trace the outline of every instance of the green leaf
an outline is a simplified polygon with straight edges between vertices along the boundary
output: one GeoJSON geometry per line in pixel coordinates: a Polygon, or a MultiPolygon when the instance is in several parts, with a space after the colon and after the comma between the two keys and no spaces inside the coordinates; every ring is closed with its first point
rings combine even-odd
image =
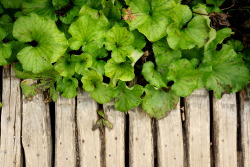
{"type": "Polygon", "coordinates": [[[136,85],[131,88],[129,88],[127,87],[125,82],[119,82],[118,85],[117,90],[119,93],[119,94],[116,101],[115,102],[115,106],[119,111],[126,112],[131,109],[138,106],[141,102],[141,98],[140,98],[144,91],[143,87],[140,85],[136,85]]]}
{"type": "Polygon", "coordinates": [[[238,40],[230,39],[232,40],[227,41],[227,44],[233,48],[236,52],[240,52],[241,51],[244,49],[244,46],[242,42],[238,40]]]}
{"type": "Polygon", "coordinates": [[[157,70],[162,76],[166,76],[166,75],[168,71],[169,65],[178,60],[182,57],[181,52],[180,50],[174,50],[170,48],[166,40],[167,39],[162,39],[153,44],[153,48],[155,59],[155,61],[157,66],[157,70]]]}
{"type": "Polygon", "coordinates": [[[22,0],[1,0],[1,2],[4,8],[11,8],[16,9],[21,7],[22,0]]]}
{"type": "Polygon", "coordinates": [[[52,0],[52,2],[53,6],[57,9],[62,9],[60,8],[67,6],[65,5],[69,4],[69,0],[52,0]]]}
{"type": "Polygon", "coordinates": [[[76,96],[77,94],[78,80],[74,78],[70,77],[63,77],[63,79],[57,82],[57,87],[56,89],[61,92],[61,95],[66,98],[72,98],[76,96]]]}
{"type": "Polygon", "coordinates": [[[111,59],[107,61],[107,63],[104,68],[105,68],[105,75],[110,78],[113,79],[120,79],[122,81],[131,81],[135,76],[134,72],[134,68],[132,66],[130,61],[123,62],[119,63],[116,62],[112,59],[111,59]]]}
{"type": "Polygon", "coordinates": [[[173,49],[191,49],[197,45],[199,47],[201,47],[205,45],[207,41],[209,41],[210,35],[210,31],[212,31],[212,29],[209,24],[210,22],[209,18],[205,16],[199,16],[201,15],[197,16],[196,16],[188,23],[187,28],[179,29],[181,28],[176,28],[175,24],[171,24],[167,30],[167,35],[168,33],[167,39],[169,46],[173,49]]]}
{"type": "Polygon", "coordinates": [[[186,5],[177,4],[174,8],[170,11],[169,15],[174,22],[174,23],[177,28],[182,28],[190,19],[191,21],[192,16],[192,12],[190,8],[186,5]]]}
{"type": "Polygon", "coordinates": [[[129,8],[131,9],[134,19],[128,19],[127,22],[129,24],[130,30],[138,29],[138,30],[148,38],[148,40],[153,42],[158,40],[165,36],[166,36],[166,29],[168,25],[169,25],[171,21],[169,19],[168,14],[170,10],[175,4],[174,0],[168,0],[170,1],[162,0],[153,0],[155,1],[147,0],[132,0],[129,4],[129,8]]]}
{"type": "Polygon", "coordinates": [[[117,63],[126,61],[126,56],[131,54],[135,48],[132,46],[134,41],[134,37],[132,33],[128,31],[126,27],[124,27],[114,26],[113,28],[109,30],[106,34],[106,39],[105,46],[107,50],[112,51],[111,55],[114,61],[119,62],[117,63]]]}
{"type": "Polygon", "coordinates": [[[108,23],[100,19],[95,19],[90,16],[86,15],[80,17],[74,22],[70,25],[69,29],[69,33],[73,36],[69,39],[70,47],[70,48],[74,50],[78,50],[81,46],[82,47],[82,51],[89,52],[93,52],[103,47],[104,42],[105,38],[105,31],[107,28],[108,23]]]}
{"type": "Polygon", "coordinates": [[[75,66],[75,72],[79,74],[83,74],[85,70],[89,68],[92,64],[92,59],[91,55],[87,53],[84,53],[80,55],[72,55],[72,61],[74,62],[75,66]]]}
{"type": "Polygon", "coordinates": [[[146,80],[147,81],[152,85],[156,87],[156,88],[167,87],[166,83],[160,74],[155,68],[153,62],[149,61],[147,62],[143,65],[142,72],[143,75],[146,80]]]}
{"type": "Polygon", "coordinates": [[[221,29],[217,31],[216,30],[216,35],[215,39],[210,42],[205,48],[205,50],[214,49],[216,49],[217,45],[222,43],[224,40],[226,38],[232,35],[233,34],[231,29],[229,28],[224,28],[222,29],[221,29]]]}
{"type": "Polygon", "coordinates": [[[8,58],[10,58],[12,52],[11,48],[11,44],[5,43],[7,44],[3,43],[0,43],[0,66],[6,65],[10,63],[8,60],[8,58]]]}
{"type": "Polygon", "coordinates": [[[58,30],[54,21],[46,19],[34,14],[27,16],[23,16],[18,19],[14,24],[13,32],[13,36],[21,42],[31,43],[31,46],[24,47],[16,56],[23,66],[24,70],[28,71],[32,71],[34,73],[39,73],[43,71],[51,69],[52,67],[51,63],[57,62],[58,58],[62,56],[66,50],[68,46],[68,42],[63,33],[58,30]]]}
{"type": "Polygon", "coordinates": [[[73,7],[67,12],[65,16],[59,16],[59,19],[63,22],[61,23],[67,24],[71,24],[74,20],[75,22],[75,19],[78,15],[80,8],[76,6],[73,7]]]}
{"type": "Polygon", "coordinates": [[[225,0],[206,0],[206,3],[211,5],[220,6],[223,4],[225,0]]]}
{"type": "Polygon", "coordinates": [[[0,107],[1,109],[3,105],[0,101],[0,107]]]}
{"type": "Polygon", "coordinates": [[[65,77],[69,76],[73,76],[75,73],[75,64],[72,60],[70,56],[71,55],[66,55],[66,56],[59,59],[54,66],[54,68],[60,75],[65,77]]]}
{"type": "Polygon", "coordinates": [[[101,0],[95,1],[97,0],[73,0],[73,3],[79,7],[81,7],[85,5],[91,8],[100,10],[102,7],[101,1],[102,2],[101,0]]]}
{"type": "Polygon", "coordinates": [[[104,47],[100,49],[92,53],[91,52],[92,60],[92,64],[91,69],[93,69],[100,73],[102,75],[106,74],[105,73],[104,67],[106,63],[106,61],[101,59],[108,57],[106,56],[108,56],[108,55],[107,51],[104,47]]]}
{"type": "Polygon", "coordinates": [[[54,7],[53,6],[51,0],[38,0],[40,1],[34,0],[23,0],[22,5],[22,9],[23,13],[27,15],[31,13],[35,13],[41,16],[46,17],[55,21],[57,20],[57,18],[54,7]]]}
{"type": "Polygon", "coordinates": [[[161,89],[156,89],[152,86],[151,85],[147,85],[145,88],[146,95],[144,97],[142,102],[142,106],[146,113],[147,113],[152,117],[159,119],[164,118],[177,104],[179,100],[179,97],[175,95],[172,91],[168,92],[165,92],[161,89]]]}
{"type": "Polygon", "coordinates": [[[185,97],[189,95],[196,89],[198,85],[198,81],[200,76],[200,72],[194,68],[194,65],[189,61],[185,59],[181,59],[172,63],[169,68],[168,77],[167,76],[168,81],[172,81],[175,83],[171,86],[171,90],[173,90],[177,96],[185,97]]]}
{"type": "Polygon", "coordinates": [[[221,98],[222,93],[229,93],[236,92],[240,90],[248,83],[250,79],[249,70],[244,64],[241,57],[233,50],[233,48],[228,45],[223,45],[222,49],[219,51],[214,50],[210,50],[205,53],[205,56],[203,62],[200,67],[200,69],[202,72],[202,76],[200,82],[200,84],[204,85],[207,89],[212,90],[213,90],[215,95],[217,98],[221,98]]]}
{"type": "Polygon", "coordinates": [[[100,83],[102,83],[103,78],[102,75],[97,72],[93,70],[86,70],[84,74],[83,72],[83,76],[81,80],[81,81],[83,85],[83,89],[88,92],[90,92],[94,91],[94,88],[95,90],[97,84],[100,83]]]}
{"type": "Polygon", "coordinates": [[[0,19],[0,24],[1,30],[2,28],[5,33],[1,35],[3,40],[5,37],[8,40],[12,40],[14,39],[12,34],[13,28],[13,23],[12,19],[9,15],[5,14],[1,16],[0,19]]]}
{"type": "Polygon", "coordinates": [[[97,82],[96,86],[95,84],[95,89],[90,93],[92,94],[90,94],[92,98],[96,100],[97,102],[101,104],[110,102],[110,100],[116,96],[117,96],[117,93],[114,88],[111,87],[111,86],[104,83],[97,82]]]}

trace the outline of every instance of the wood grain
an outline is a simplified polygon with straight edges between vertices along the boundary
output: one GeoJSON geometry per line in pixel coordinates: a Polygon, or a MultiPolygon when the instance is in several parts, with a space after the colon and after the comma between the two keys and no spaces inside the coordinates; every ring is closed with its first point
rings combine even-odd
{"type": "Polygon", "coordinates": [[[250,166],[250,100],[248,95],[247,94],[246,90],[242,90],[240,94],[240,111],[241,135],[241,145],[242,149],[243,161],[244,167],[246,167],[250,166]]]}
{"type": "Polygon", "coordinates": [[[104,104],[103,107],[107,120],[111,122],[113,126],[113,128],[111,129],[105,128],[105,140],[106,156],[105,154],[106,160],[106,165],[107,167],[112,166],[117,166],[121,167],[125,166],[125,113],[118,111],[114,108],[114,104],[112,102],[110,103],[104,104]]]}
{"type": "Polygon", "coordinates": [[[152,129],[151,118],[144,112],[138,107],[133,110],[134,111],[129,111],[129,165],[132,167],[152,167],[154,164],[154,155],[153,138],[152,129]]]}
{"type": "Polygon", "coordinates": [[[20,80],[16,78],[14,74],[13,67],[3,67],[3,79],[2,101],[3,105],[1,113],[1,117],[0,146],[0,166],[5,167],[23,167],[23,160],[21,148],[22,148],[21,143],[21,97],[20,84],[20,80]]]}
{"type": "Polygon", "coordinates": [[[100,167],[101,165],[101,145],[100,132],[98,129],[93,131],[92,129],[93,125],[95,125],[98,119],[97,110],[98,110],[98,106],[97,102],[90,98],[89,93],[85,92],[81,89],[78,91],[77,102],[77,118],[78,138],[79,150],[80,162],[80,166],[88,167],[92,166],[96,167],[100,167]]]}
{"type": "Polygon", "coordinates": [[[236,95],[234,94],[224,94],[220,100],[214,98],[213,101],[213,123],[214,143],[213,141],[214,147],[214,151],[215,163],[216,167],[236,167],[237,165],[237,114],[236,99],[236,95]]]}
{"type": "Polygon", "coordinates": [[[206,167],[211,167],[210,162],[211,164],[210,157],[210,110],[209,95],[206,89],[201,89],[194,92],[191,95],[185,99],[185,113],[186,119],[185,123],[187,132],[188,160],[188,165],[191,167],[195,167],[199,166],[206,167]]]}
{"type": "Polygon", "coordinates": [[[60,97],[56,103],[55,118],[55,167],[65,167],[76,166],[76,136],[75,132],[76,128],[75,115],[75,100],[74,98],[70,99],[65,99],[67,98],[60,97]]]}
{"type": "Polygon", "coordinates": [[[166,167],[170,166],[177,167],[184,167],[184,148],[183,139],[182,126],[180,110],[180,104],[178,104],[176,108],[171,111],[170,112],[166,117],[162,119],[157,121],[157,137],[158,165],[160,167],[166,167]]]}
{"type": "Polygon", "coordinates": [[[44,98],[43,94],[39,94],[34,97],[32,101],[29,101],[23,97],[23,108],[22,131],[22,142],[24,150],[25,156],[25,161],[26,167],[35,167],[33,166],[40,167],[48,167],[52,166],[52,147],[51,128],[49,110],[49,105],[44,103],[44,98]]]}

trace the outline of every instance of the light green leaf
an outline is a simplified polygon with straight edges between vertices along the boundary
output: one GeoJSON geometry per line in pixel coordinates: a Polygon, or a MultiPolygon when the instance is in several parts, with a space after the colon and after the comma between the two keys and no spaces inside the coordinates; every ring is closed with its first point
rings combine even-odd
{"type": "Polygon", "coordinates": [[[57,87],[56,89],[61,92],[61,95],[66,98],[72,98],[76,96],[77,94],[78,80],[74,78],[70,77],[64,77],[63,79],[57,82],[57,87]]]}
{"type": "Polygon", "coordinates": [[[167,39],[169,46],[173,49],[191,49],[196,46],[201,47],[205,45],[209,40],[210,36],[210,31],[212,31],[212,29],[209,24],[210,22],[209,18],[204,16],[196,16],[188,23],[187,28],[180,29],[175,27],[175,24],[172,24],[167,30],[167,35],[168,33],[167,39]]]}
{"type": "Polygon", "coordinates": [[[106,74],[105,73],[104,67],[106,63],[106,61],[105,60],[101,60],[104,58],[108,56],[107,49],[106,51],[105,47],[104,47],[100,49],[92,53],[91,52],[92,60],[92,64],[91,69],[93,69],[100,73],[102,75],[106,74]]]}
{"type": "Polygon", "coordinates": [[[107,63],[104,68],[105,68],[105,75],[110,78],[113,79],[120,79],[122,81],[131,81],[134,77],[135,76],[134,72],[134,68],[132,66],[130,61],[128,61],[120,63],[115,62],[113,59],[111,59],[107,61],[107,63]]]}
{"type": "Polygon", "coordinates": [[[129,8],[130,8],[134,17],[134,19],[128,19],[127,22],[129,24],[130,30],[138,29],[141,33],[145,35],[149,40],[153,42],[158,40],[165,36],[166,36],[166,29],[168,25],[169,25],[171,21],[169,19],[168,14],[170,10],[175,4],[174,0],[168,0],[170,1],[162,0],[153,0],[155,1],[147,0],[132,0],[129,4],[129,8]]]}
{"type": "Polygon", "coordinates": [[[101,104],[111,102],[109,101],[117,95],[117,92],[112,87],[108,85],[103,83],[97,82],[96,86],[95,84],[95,89],[90,93],[92,94],[90,94],[92,98],[96,100],[97,102],[101,104]]]}
{"type": "Polygon", "coordinates": [[[116,101],[115,102],[115,106],[119,111],[126,112],[131,109],[138,106],[141,102],[141,100],[140,96],[143,94],[144,90],[142,86],[140,85],[136,85],[131,88],[129,88],[127,87],[125,82],[119,82],[118,85],[117,90],[119,93],[119,94],[116,101]]]}
{"type": "Polygon", "coordinates": [[[171,86],[171,90],[173,90],[177,96],[185,97],[189,95],[196,89],[198,85],[198,81],[200,76],[200,72],[194,68],[194,65],[189,61],[185,59],[181,59],[179,60],[174,62],[170,65],[167,79],[169,80],[167,81],[172,81],[175,83],[171,86]]]}
{"type": "Polygon", "coordinates": [[[185,5],[177,4],[174,8],[170,10],[169,15],[174,22],[175,26],[178,28],[182,28],[192,17],[192,12],[190,8],[188,7],[190,6],[185,5]]]}
{"type": "Polygon", "coordinates": [[[90,16],[86,15],[87,16],[82,16],[77,19],[76,21],[71,24],[69,28],[69,32],[72,36],[69,40],[70,45],[70,49],[77,50],[81,47],[82,47],[82,51],[89,52],[93,52],[103,47],[104,42],[105,38],[105,31],[107,28],[107,22],[103,22],[103,20],[95,19],[90,16]]]}
{"type": "Polygon", "coordinates": [[[145,88],[146,95],[144,97],[142,102],[142,106],[146,113],[147,113],[152,117],[159,119],[164,118],[177,104],[179,100],[179,97],[175,95],[172,91],[168,92],[165,92],[161,89],[156,89],[152,86],[151,85],[147,85],[145,88]]]}
{"type": "Polygon", "coordinates": [[[216,30],[216,35],[215,39],[210,42],[205,48],[205,50],[214,49],[216,49],[217,45],[222,43],[224,40],[226,38],[232,35],[233,33],[231,29],[229,28],[224,28],[222,29],[221,29],[217,31],[216,30]]]}
{"type": "Polygon", "coordinates": [[[248,83],[250,79],[249,70],[244,64],[241,57],[235,52],[231,46],[227,45],[223,45],[222,49],[219,51],[214,50],[210,50],[205,53],[205,56],[203,62],[200,67],[200,69],[202,72],[202,76],[200,82],[204,87],[205,85],[207,89],[214,91],[215,95],[217,98],[221,98],[222,93],[229,93],[236,92],[240,90],[248,83]]]}
{"type": "Polygon", "coordinates": [[[11,44],[6,43],[2,43],[1,41],[0,46],[0,66],[6,65],[10,63],[8,60],[8,58],[10,58],[12,52],[11,48],[11,44]]]}
{"type": "Polygon", "coordinates": [[[95,90],[97,84],[100,83],[102,83],[103,78],[102,75],[97,72],[93,70],[86,70],[84,74],[83,72],[83,76],[81,80],[81,81],[83,85],[83,89],[88,92],[90,92],[94,91],[94,88],[95,90]]]}
{"type": "Polygon", "coordinates": [[[146,80],[147,81],[152,85],[156,87],[156,88],[167,87],[166,82],[164,82],[164,80],[160,74],[155,68],[153,62],[149,61],[145,63],[144,64],[142,69],[142,73],[144,77],[146,80]]]}
{"type": "Polygon", "coordinates": [[[114,26],[113,28],[109,30],[106,34],[106,39],[105,46],[107,50],[112,51],[111,55],[114,61],[119,62],[117,63],[126,61],[126,56],[131,54],[135,48],[132,46],[134,41],[134,37],[132,33],[128,31],[126,27],[124,27],[114,26]]]}
{"type": "Polygon", "coordinates": [[[57,18],[54,7],[53,6],[51,0],[38,0],[40,1],[34,0],[23,0],[22,5],[22,9],[23,13],[27,15],[31,13],[35,13],[41,16],[42,16],[46,17],[55,21],[57,20],[57,18]]]}
{"type": "Polygon", "coordinates": [[[66,50],[68,46],[68,42],[63,33],[58,30],[55,23],[51,20],[46,19],[34,14],[27,16],[23,16],[18,19],[14,24],[13,32],[13,36],[21,42],[31,43],[31,46],[24,47],[16,56],[23,66],[24,70],[28,71],[32,71],[34,73],[39,73],[46,70],[53,68],[51,64],[57,61],[59,57],[63,55],[66,50]]]}

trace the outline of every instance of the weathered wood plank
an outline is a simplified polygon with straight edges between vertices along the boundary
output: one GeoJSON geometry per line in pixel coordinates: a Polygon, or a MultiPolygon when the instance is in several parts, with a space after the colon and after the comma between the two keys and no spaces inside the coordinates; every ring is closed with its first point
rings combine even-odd
{"type": "Polygon", "coordinates": [[[205,167],[209,167],[211,166],[210,157],[210,108],[209,95],[206,89],[199,89],[201,90],[197,90],[188,97],[185,100],[185,110],[186,120],[185,124],[187,132],[188,160],[188,165],[191,167],[195,167],[200,166],[205,167]]]}
{"type": "Polygon", "coordinates": [[[22,137],[22,142],[24,150],[26,167],[35,167],[33,166],[40,167],[48,167],[52,166],[52,147],[51,128],[48,104],[44,104],[44,98],[43,94],[39,94],[34,97],[32,101],[29,101],[23,97],[23,102],[22,137]]]}
{"type": "Polygon", "coordinates": [[[214,143],[215,163],[216,167],[236,167],[237,165],[237,114],[236,99],[236,95],[234,94],[224,94],[222,98],[222,99],[219,100],[214,98],[213,101],[213,117],[214,143]]]}
{"type": "Polygon", "coordinates": [[[105,128],[105,143],[106,153],[105,157],[107,167],[112,166],[122,167],[125,166],[125,114],[121,112],[116,110],[113,103],[108,103],[103,105],[103,107],[107,120],[111,122],[113,126],[113,128],[111,129],[105,128]]]}
{"type": "Polygon", "coordinates": [[[22,167],[23,165],[22,153],[21,148],[21,97],[20,84],[20,80],[16,78],[13,69],[13,67],[3,67],[3,80],[2,101],[3,105],[1,115],[0,148],[0,166],[5,167],[22,167]]]}
{"type": "Polygon", "coordinates": [[[135,108],[133,111],[129,111],[129,161],[129,165],[132,167],[152,167],[154,164],[154,155],[153,140],[152,129],[151,118],[144,112],[139,108],[135,108]]]}
{"type": "Polygon", "coordinates": [[[182,126],[180,110],[180,104],[178,104],[176,108],[171,111],[166,117],[162,119],[157,121],[157,150],[158,166],[161,167],[170,166],[175,167],[184,167],[184,150],[183,137],[182,126]]]}
{"type": "Polygon", "coordinates": [[[61,97],[60,97],[56,103],[55,118],[55,167],[65,167],[76,166],[76,136],[75,132],[76,128],[75,115],[75,99],[68,99],[61,97]]]}
{"type": "Polygon", "coordinates": [[[77,120],[78,136],[79,152],[80,162],[80,166],[87,166],[85,167],[91,166],[100,167],[101,165],[101,146],[100,131],[98,130],[93,131],[92,129],[93,125],[95,125],[98,119],[97,110],[98,110],[98,106],[97,102],[92,99],[87,92],[83,92],[82,89],[78,91],[77,102],[77,120]]]}
{"type": "Polygon", "coordinates": [[[246,167],[250,166],[250,101],[249,96],[248,96],[246,91],[242,91],[240,94],[240,112],[241,130],[241,144],[243,157],[243,161],[244,167],[246,167]]]}

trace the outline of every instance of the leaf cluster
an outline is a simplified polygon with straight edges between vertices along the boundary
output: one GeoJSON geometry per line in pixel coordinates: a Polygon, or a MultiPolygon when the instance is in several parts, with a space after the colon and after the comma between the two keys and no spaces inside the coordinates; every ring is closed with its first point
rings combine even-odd
{"type": "Polygon", "coordinates": [[[85,91],[89,92],[91,97],[101,104],[114,100],[116,109],[120,111],[125,112],[140,105],[152,117],[159,119],[164,117],[179,102],[179,98],[188,96],[196,89],[205,87],[209,90],[213,90],[217,98],[221,97],[223,93],[237,92],[249,83],[250,76],[249,71],[249,51],[244,50],[242,43],[236,40],[228,40],[233,33],[231,29],[227,27],[216,30],[210,26],[211,22],[209,14],[214,12],[221,13],[220,6],[224,1],[207,0],[206,3],[199,0],[193,1],[187,5],[181,4],[181,0],[80,0],[42,0],[38,1],[32,0],[0,0],[0,66],[15,63],[16,76],[22,79],[22,88],[24,95],[30,99],[38,93],[45,90],[48,94],[48,100],[56,101],[60,93],[62,97],[71,98],[77,96],[77,88],[82,87],[85,91]],[[38,81],[34,83],[28,79],[34,79],[38,81]]]}

